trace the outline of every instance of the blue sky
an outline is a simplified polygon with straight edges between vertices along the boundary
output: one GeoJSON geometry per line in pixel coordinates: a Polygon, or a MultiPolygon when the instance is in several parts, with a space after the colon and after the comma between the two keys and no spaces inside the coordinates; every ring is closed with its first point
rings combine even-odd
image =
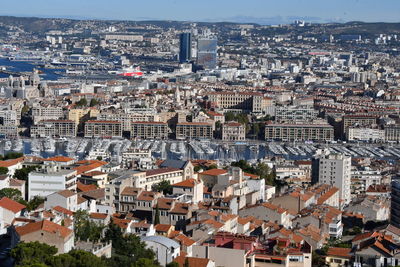
{"type": "Polygon", "coordinates": [[[400,22],[400,0],[394,0],[229,0],[120,0],[15,0],[11,1],[0,1],[0,15],[32,16],[86,18],[134,20],[159,19],[202,21],[227,21],[250,22],[277,23],[291,22],[294,18],[305,18],[310,21],[351,21],[355,20],[370,21],[400,22]]]}

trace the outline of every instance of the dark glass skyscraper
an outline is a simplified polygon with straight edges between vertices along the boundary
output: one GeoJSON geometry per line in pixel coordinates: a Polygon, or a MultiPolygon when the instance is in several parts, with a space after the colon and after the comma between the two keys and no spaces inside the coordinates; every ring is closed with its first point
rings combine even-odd
{"type": "Polygon", "coordinates": [[[217,39],[215,38],[199,38],[197,44],[197,64],[204,67],[206,69],[215,69],[217,65],[217,39]]]}
{"type": "Polygon", "coordinates": [[[192,50],[191,33],[183,33],[181,34],[180,35],[180,43],[179,62],[182,63],[189,62],[191,59],[192,53],[191,48],[192,50]]]}

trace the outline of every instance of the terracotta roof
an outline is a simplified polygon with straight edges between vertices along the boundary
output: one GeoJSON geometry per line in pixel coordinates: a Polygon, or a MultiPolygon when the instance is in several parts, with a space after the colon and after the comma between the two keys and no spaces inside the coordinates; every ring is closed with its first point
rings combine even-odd
{"type": "Polygon", "coordinates": [[[128,187],[125,187],[121,193],[121,195],[137,196],[141,190],[140,188],[132,187],[126,186],[128,187]]]}
{"type": "Polygon", "coordinates": [[[97,189],[97,186],[95,184],[91,184],[87,185],[82,183],[79,181],[77,183],[77,190],[80,192],[84,192],[91,191],[97,189]]]}
{"type": "Polygon", "coordinates": [[[5,167],[7,168],[15,165],[23,161],[24,159],[23,157],[19,157],[21,158],[7,160],[3,161],[0,161],[0,167],[5,167]]]}
{"type": "MultiPolygon", "coordinates": [[[[77,172],[77,174],[80,174],[88,172],[98,168],[102,166],[107,164],[106,162],[100,161],[92,161],[83,163],[82,164],[83,165],[74,168],[77,172]]],[[[81,164],[82,163],[77,162],[79,163],[76,164],[81,164]]]]}
{"type": "Polygon", "coordinates": [[[64,238],[68,237],[74,232],[68,228],[49,221],[48,220],[44,220],[42,221],[31,223],[29,223],[23,226],[19,227],[16,228],[17,233],[21,236],[42,230],[50,233],[57,234],[64,238]]]}
{"type": "Polygon", "coordinates": [[[90,218],[95,219],[103,220],[107,218],[109,215],[105,213],[91,213],[89,214],[90,218]]]}
{"type": "Polygon", "coordinates": [[[222,169],[209,169],[211,170],[207,170],[199,173],[199,174],[204,175],[216,176],[224,174],[225,174],[229,171],[222,169]]]}
{"type": "Polygon", "coordinates": [[[53,207],[53,209],[54,210],[58,212],[62,213],[66,215],[73,216],[74,213],[70,210],[67,209],[60,206],[57,206],[53,207]]]}
{"type": "Polygon", "coordinates": [[[244,172],[244,175],[249,177],[253,179],[259,179],[260,177],[261,176],[249,173],[244,172]]]}
{"type": "Polygon", "coordinates": [[[168,232],[172,227],[173,229],[173,225],[165,224],[158,224],[156,225],[155,226],[155,230],[159,232],[168,232]]]}
{"type": "Polygon", "coordinates": [[[333,247],[329,247],[328,252],[327,250],[327,255],[330,256],[342,257],[347,258],[351,258],[350,252],[351,254],[351,248],[347,248],[333,247]]]}
{"type": "Polygon", "coordinates": [[[193,188],[196,184],[196,180],[192,178],[190,179],[188,179],[178,183],[173,184],[172,186],[174,187],[178,187],[193,188]]]}
{"type": "Polygon", "coordinates": [[[189,211],[190,204],[186,203],[181,203],[177,202],[177,204],[176,202],[173,208],[170,212],[170,213],[181,214],[187,214],[189,211]]]}
{"type": "Polygon", "coordinates": [[[157,205],[156,203],[155,208],[158,204],[158,208],[161,209],[167,209],[169,210],[171,208],[174,201],[174,199],[166,198],[159,198],[157,201],[157,205]]]}
{"type": "Polygon", "coordinates": [[[103,188],[99,188],[101,189],[98,189],[90,191],[80,193],[82,196],[93,199],[104,199],[105,197],[105,189],[103,188]]]}
{"type": "Polygon", "coordinates": [[[8,210],[14,212],[12,213],[17,213],[26,208],[26,206],[19,203],[13,200],[6,197],[3,197],[0,201],[0,207],[1,207],[8,210]]]}
{"type": "Polygon", "coordinates": [[[70,190],[63,190],[56,192],[56,193],[66,198],[72,197],[72,196],[76,195],[76,193],[70,190]]]}
{"type": "Polygon", "coordinates": [[[126,229],[131,221],[132,220],[126,219],[121,219],[113,217],[113,223],[117,225],[121,228],[124,229],[126,229]]]}
{"type": "Polygon", "coordinates": [[[137,200],[142,201],[151,201],[155,199],[158,194],[159,196],[159,193],[157,192],[148,191],[145,191],[141,192],[137,198],[137,200]]]}
{"type": "Polygon", "coordinates": [[[45,159],[47,161],[63,162],[69,162],[74,160],[74,159],[69,157],[63,156],[57,156],[53,157],[45,159]]]}
{"type": "Polygon", "coordinates": [[[331,189],[318,198],[317,203],[318,205],[322,205],[323,204],[336,193],[340,190],[337,189],[339,188],[333,187],[331,189]]]}
{"type": "Polygon", "coordinates": [[[183,245],[187,247],[192,245],[196,243],[196,242],[185,235],[184,234],[180,234],[174,237],[174,239],[178,241],[181,245],[183,245]]]}

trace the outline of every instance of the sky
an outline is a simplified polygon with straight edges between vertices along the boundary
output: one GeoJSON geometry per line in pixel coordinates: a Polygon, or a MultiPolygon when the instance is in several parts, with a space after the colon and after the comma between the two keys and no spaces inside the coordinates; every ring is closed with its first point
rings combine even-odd
{"type": "Polygon", "coordinates": [[[394,0],[11,0],[0,1],[0,15],[51,17],[62,17],[82,19],[107,19],[130,20],[159,20],[214,21],[251,22],[267,24],[289,23],[296,19],[304,19],[311,22],[331,22],[336,21],[341,22],[354,21],[379,22],[400,22],[400,0],[394,0]]]}

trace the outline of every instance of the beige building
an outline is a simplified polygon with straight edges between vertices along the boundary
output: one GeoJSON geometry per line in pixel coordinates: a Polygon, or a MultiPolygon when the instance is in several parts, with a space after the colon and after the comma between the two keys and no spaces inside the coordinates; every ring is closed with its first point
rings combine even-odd
{"type": "Polygon", "coordinates": [[[185,122],[181,123],[176,124],[176,139],[191,139],[195,138],[206,139],[212,139],[213,137],[213,126],[212,124],[204,123],[185,122]]]}
{"type": "Polygon", "coordinates": [[[27,224],[23,226],[17,227],[16,226],[16,230],[20,237],[22,242],[32,242],[36,241],[47,244],[51,246],[55,246],[58,250],[58,254],[68,253],[74,246],[74,232],[70,229],[47,220],[42,220],[44,221],[32,222],[27,224]]]}
{"type": "Polygon", "coordinates": [[[73,121],[69,120],[45,120],[38,123],[38,124],[31,127],[31,134],[30,132],[31,137],[36,138],[40,138],[52,136],[61,137],[76,137],[77,131],[77,126],[73,121]]]}
{"type": "Polygon", "coordinates": [[[245,139],[246,130],[244,125],[241,124],[236,122],[229,122],[224,124],[223,123],[222,132],[222,140],[227,141],[244,141],[245,139]]]}
{"type": "Polygon", "coordinates": [[[89,117],[93,118],[98,116],[99,111],[97,109],[93,108],[87,108],[85,109],[70,109],[68,113],[68,120],[70,120],[74,121],[75,124],[79,124],[82,117],[88,114],[89,114],[89,117]]]}
{"type": "Polygon", "coordinates": [[[131,138],[153,139],[168,139],[169,129],[167,123],[161,122],[150,122],[143,121],[139,122],[132,122],[131,125],[131,138]]]}
{"type": "Polygon", "coordinates": [[[255,92],[231,92],[225,91],[227,92],[213,92],[208,94],[209,101],[213,103],[219,107],[225,110],[239,110],[257,113],[261,113],[263,110],[263,103],[265,103],[263,100],[263,94],[255,92]]]}
{"type": "Polygon", "coordinates": [[[32,109],[32,115],[34,124],[36,124],[41,121],[44,120],[57,120],[63,118],[64,118],[64,113],[62,107],[58,106],[57,107],[47,106],[43,106],[37,105],[39,106],[34,106],[32,109]]]}
{"type": "Polygon", "coordinates": [[[332,141],[334,138],[334,130],[332,126],[327,124],[274,124],[267,124],[265,127],[265,139],[268,140],[294,141],[332,141]]]}
{"type": "Polygon", "coordinates": [[[85,131],[84,133],[85,137],[92,137],[90,138],[96,137],[107,138],[118,137],[122,137],[122,124],[121,122],[111,121],[97,121],[93,120],[91,121],[87,121],[85,124],[85,131]]]}

